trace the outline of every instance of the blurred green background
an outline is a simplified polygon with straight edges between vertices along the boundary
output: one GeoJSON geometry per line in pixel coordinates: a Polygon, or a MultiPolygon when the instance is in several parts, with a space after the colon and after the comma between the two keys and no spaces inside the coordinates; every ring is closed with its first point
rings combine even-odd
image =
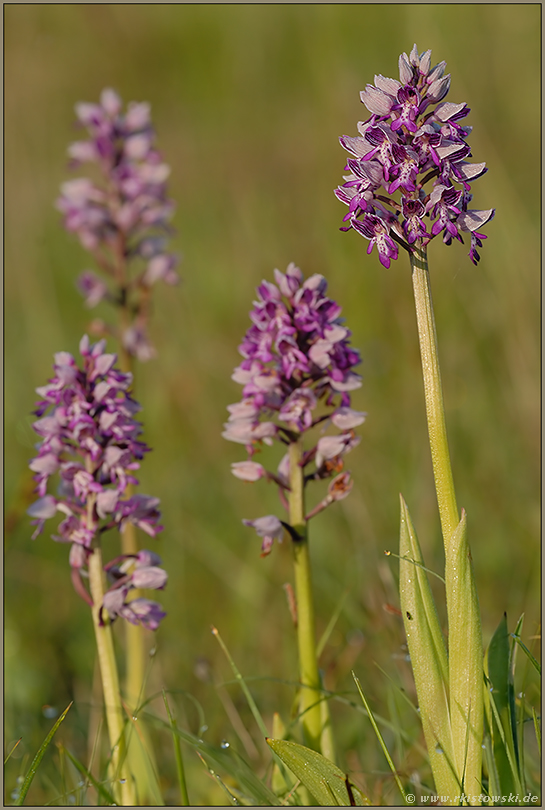
{"type": "MultiPolygon", "coordinates": [[[[33,543],[25,510],[34,497],[28,465],[36,437],[31,428],[35,389],[50,376],[54,351],[75,351],[90,319],[74,286],[78,272],[92,265],[74,237],[65,233],[54,205],[60,184],[68,178],[66,147],[75,138],[73,106],[79,100],[96,101],[103,87],[113,86],[125,100],[149,100],[161,152],[172,170],[169,192],[177,203],[175,248],[183,254],[180,287],[156,289],[151,333],[159,356],[136,372],[136,395],[142,404],[146,440],[153,448],[141,469],[141,491],[161,497],[165,530],[156,543],[170,576],[162,599],[168,615],[156,637],[149,690],[173,689],[180,723],[214,743],[238,742],[224,707],[230,698],[260,749],[259,734],[237,687],[215,688],[232,676],[210,627],[216,625],[252,689],[270,729],[274,710],[288,721],[297,673],[295,638],[282,585],[292,579],[289,547],[276,547],[268,559],[259,558],[259,539],[240,522],[278,510],[276,492],[265,484],[245,485],[230,474],[230,463],[244,458],[243,448],[220,438],[227,405],[240,399],[240,389],[230,378],[257,284],[294,260],[306,274],[324,273],[361,351],[364,382],[352,405],[368,413],[360,446],[346,459],[356,481],[352,495],[313,521],[311,532],[319,631],[323,631],[344,593],[341,615],[322,657],[327,686],[354,698],[353,667],[377,713],[402,723],[418,739],[417,719],[399,704],[380,667],[414,698],[401,618],[385,605],[397,606],[397,563],[383,553],[398,548],[398,493],[406,498],[430,568],[441,572],[443,561],[426,428],[409,263],[404,255],[386,271],[357,234],[338,231],[345,209],[332,193],[342,178],[345,156],[337,137],[356,134],[356,122],[367,117],[358,95],[376,73],[396,77],[399,52],[432,48],[432,65],[444,58],[452,78],[449,101],[469,103],[473,160],[486,161],[490,172],[474,185],[474,208],[498,208],[476,269],[467,256],[469,246],[432,244],[429,253],[452,459],[459,504],[467,510],[486,644],[505,610],[511,627],[525,611],[524,640],[534,650],[540,627],[540,8],[539,4],[275,5],[6,5],[5,16],[5,745],[24,737],[5,775],[7,795],[52,724],[47,705],[59,711],[76,701],[59,735],[85,761],[94,663],[93,637],[87,608],[71,589],[66,548],[49,540],[46,533],[33,543]],[[203,722],[183,689],[204,706],[203,722]]],[[[342,764],[376,801],[396,802],[395,788],[366,718],[338,701],[332,705],[342,764]]],[[[194,804],[226,802],[195,756],[188,752],[189,792],[194,804]]],[[[155,743],[166,803],[178,803],[171,740],[157,729],[155,743]]],[[[37,805],[60,794],[56,753],[51,749],[28,798],[37,805]]],[[[405,774],[422,765],[421,754],[389,735],[397,765],[405,774]]],[[[161,699],[152,705],[161,717],[161,699]]]]}

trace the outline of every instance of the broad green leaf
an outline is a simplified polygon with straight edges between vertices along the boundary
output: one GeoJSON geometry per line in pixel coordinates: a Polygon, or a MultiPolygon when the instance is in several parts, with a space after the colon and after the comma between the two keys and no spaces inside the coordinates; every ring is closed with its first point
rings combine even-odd
{"type": "MultiPolygon", "coordinates": [[[[320,806],[351,806],[350,796],[346,784],[347,776],[333,763],[318,753],[295,742],[267,738],[267,743],[271,748],[310,792],[320,806]]],[[[349,783],[355,806],[362,806],[366,804],[361,793],[353,784],[349,783]]]]}
{"type": "Polygon", "coordinates": [[[490,642],[486,655],[485,664],[489,682],[489,693],[490,709],[489,722],[491,729],[493,755],[502,793],[515,793],[521,790],[520,778],[518,770],[518,760],[515,719],[515,709],[513,677],[507,618],[504,614],[490,642]]]}
{"type": "Polygon", "coordinates": [[[483,652],[480,613],[467,534],[466,512],[462,509],[462,517],[456,529],[446,545],[445,562],[445,575],[449,636],[449,675],[450,715],[454,752],[454,760],[466,794],[477,795],[482,791],[482,755],[484,712],[483,673],[483,652]]]}
{"type": "Polygon", "coordinates": [[[49,732],[37,753],[28,771],[18,796],[15,802],[15,806],[22,806],[26,797],[28,791],[36,773],[38,767],[57,730],[64,719],[72,705],[72,701],[56,721],[50,732],[49,732]]]}
{"type": "Polygon", "coordinates": [[[448,666],[445,646],[432,593],[424,567],[424,563],[418,540],[404,499],[400,495],[401,509],[400,532],[400,603],[415,682],[422,724],[437,792],[452,797],[460,794],[460,784],[456,777],[447,688],[448,682],[448,666]]]}

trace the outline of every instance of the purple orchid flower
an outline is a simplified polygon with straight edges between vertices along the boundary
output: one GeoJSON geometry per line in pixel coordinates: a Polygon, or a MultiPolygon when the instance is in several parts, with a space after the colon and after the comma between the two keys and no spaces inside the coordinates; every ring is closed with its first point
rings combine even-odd
{"type": "MultiPolygon", "coordinates": [[[[92,345],[85,335],[79,345],[84,364],[79,367],[70,353],[62,352],[55,355],[54,377],[37,390],[41,398],[34,410],[39,419],[32,425],[40,437],[37,455],[30,463],[39,497],[28,511],[36,527],[33,540],[43,531],[45,521],[59,513],[65,516],[52,539],[70,545],[70,561],[73,583],[78,593],[89,603],[90,597],[83,585],[81,572],[94,551],[95,541],[106,530],[114,528],[121,530],[127,522],[132,522],[154,538],[161,530],[159,500],[150,496],[128,493],[129,484],[139,484],[134,474],[149,447],[139,439],[143,429],[135,417],[141,407],[129,394],[133,375],[121,373],[115,366],[116,355],[104,353],[105,340],[92,345]],[[56,496],[47,492],[52,476],[58,476],[60,480],[56,496]]],[[[163,588],[166,581],[166,573],[157,567],[159,560],[152,552],[140,552],[131,563],[134,567],[130,588],[163,588]]]]}
{"type": "Polygon", "coordinates": [[[466,139],[472,129],[458,124],[470,111],[465,103],[459,104],[443,101],[450,88],[450,75],[444,75],[446,63],[442,62],[431,69],[431,50],[418,55],[416,44],[408,57],[404,52],[399,58],[400,81],[379,75],[361,93],[361,99],[371,114],[368,120],[358,125],[360,137],[340,137],[340,144],[351,154],[346,167],[350,172],[334,193],[349,208],[341,230],[353,229],[370,241],[368,254],[376,244],[381,264],[387,268],[398,256],[398,245],[410,252],[428,243],[441,232],[445,243],[450,244],[453,238],[463,243],[462,230],[471,232],[470,258],[475,265],[480,258],[476,248],[486,236],[476,230],[494,218],[495,210],[470,210],[466,207],[471,199],[470,182],[486,173],[485,163],[469,164],[464,159],[472,154],[466,139]],[[397,191],[400,199],[392,198],[397,191]]]}
{"type": "MultiPolygon", "coordinates": [[[[227,439],[245,445],[249,460],[232,464],[232,474],[245,481],[253,482],[263,478],[276,483],[285,504],[285,491],[289,489],[289,458],[284,456],[276,473],[267,470],[253,458],[262,445],[278,442],[285,446],[302,436],[321,429],[321,433],[315,437],[305,456],[305,481],[327,478],[343,469],[343,456],[360,441],[353,429],[364,421],[365,414],[351,409],[351,392],[361,386],[361,378],[354,370],[360,362],[359,353],[350,346],[350,331],[344,326],[339,305],[327,296],[327,281],[319,274],[305,279],[300,269],[291,263],[284,274],[275,269],[275,283],[263,281],[257,290],[257,297],[250,315],[251,324],[239,348],[243,360],[231,377],[243,387],[243,400],[228,407],[230,414],[222,435],[227,439]],[[325,431],[331,426],[340,433],[326,436],[325,431]],[[315,469],[311,472],[309,467],[314,461],[315,469]]],[[[262,556],[270,552],[274,539],[281,540],[285,529],[290,533],[290,527],[272,515],[252,521],[244,521],[245,525],[252,526],[263,539],[262,556]]],[[[341,497],[329,497],[326,505],[341,497]]],[[[347,484],[344,489],[346,496],[350,489],[347,484]]]]}
{"type": "Polygon", "coordinates": [[[124,113],[120,97],[110,88],[102,92],[99,104],[80,103],[75,106],[78,125],[86,130],[88,138],[71,144],[68,150],[72,169],[88,163],[97,166],[101,181],[97,183],[87,178],[75,178],[63,184],[57,206],[63,215],[65,229],[77,235],[84,249],[91,253],[97,266],[110,280],[110,286],[89,271],[84,271],[78,281],[78,287],[84,298],[87,307],[93,307],[103,300],[125,308],[130,301],[130,311],[134,313],[134,322],[123,327],[117,336],[127,353],[144,362],[156,356],[147,336],[150,290],[159,280],[174,286],[179,280],[175,268],[179,259],[168,250],[168,238],[173,232],[170,223],[175,204],[167,197],[167,181],[170,171],[154,145],[155,136],[147,103],[130,103],[124,113]],[[138,271],[129,277],[129,265],[136,267],[138,271]]]}

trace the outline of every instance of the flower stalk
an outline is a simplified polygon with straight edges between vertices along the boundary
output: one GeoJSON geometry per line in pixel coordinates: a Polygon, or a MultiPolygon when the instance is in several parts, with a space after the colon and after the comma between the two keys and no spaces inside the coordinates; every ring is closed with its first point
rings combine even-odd
{"type": "Polygon", "coordinates": [[[459,520],[447,436],[434,314],[431,291],[426,248],[421,247],[410,254],[412,277],[421,359],[428,430],[435,484],[442,531],[446,546],[458,526],[459,520]]]}
{"type": "MultiPolygon", "coordinates": [[[[155,137],[148,103],[131,103],[123,110],[122,100],[113,89],[104,89],[98,103],[77,103],[76,114],[79,126],[85,130],[87,138],[70,144],[68,151],[72,169],[91,162],[98,170],[99,182],[79,177],[63,184],[57,206],[63,215],[65,229],[76,234],[85,250],[89,252],[105,280],[89,270],[83,271],[77,283],[89,309],[104,301],[111,303],[117,311],[117,323],[110,325],[98,318],[93,321],[89,329],[102,337],[112,335],[118,340],[121,370],[132,377],[134,360],[147,361],[157,354],[148,337],[151,294],[158,281],[174,286],[179,280],[175,268],[179,259],[168,250],[168,236],[173,232],[169,222],[175,205],[167,196],[167,180],[170,170],[155,147],[155,137]]],[[[147,655],[147,643],[142,627],[127,622],[125,640],[126,670],[125,695],[132,711],[136,709],[143,696],[147,655]]],[[[134,526],[127,522],[121,530],[121,548],[124,556],[138,555],[139,545],[134,526]]],[[[140,775],[145,769],[135,764],[134,771],[140,775]]],[[[140,599],[142,594],[137,591],[131,598],[140,599]]],[[[130,483],[127,490],[130,498],[132,491],[130,483]]]]}
{"type": "Polygon", "coordinates": [[[111,752],[110,768],[114,787],[114,794],[123,806],[136,806],[133,776],[128,772],[126,757],[127,745],[125,734],[124,712],[121,703],[120,690],[110,620],[103,621],[101,611],[104,595],[102,556],[100,547],[98,543],[90,556],[88,565],[90,592],[93,600],[92,617],[96,641],[111,752]]]}
{"type": "Polygon", "coordinates": [[[133,754],[135,737],[125,740],[123,736],[123,716],[117,671],[110,625],[119,616],[138,629],[156,630],[165,614],[159,604],[140,595],[140,589],[163,590],[168,579],[158,555],[148,550],[124,552],[103,566],[101,540],[107,530],[116,529],[122,533],[127,525],[138,526],[153,538],[161,531],[158,499],[132,492],[131,485],[139,483],[134,474],[149,448],[139,439],[143,426],[134,418],[140,407],[130,393],[132,376],[115,368],[116,355],[104,353],[105,340],[92,346],[85,335],[79,343],[83,364],[79,366],[71,354],[62,351],[55,355],[54,377],[37,390],[42,398],[37,404],[35,412],[40,418],[32,425],[41,438],[37,455],[30,463],[39,497],[28,511],[36,525],[33,539],[42,532],[45,522],[59,512],[65,515],[52,539],[70,545],[69,560],[73,587],[92,610],[112,755],[111,767],[116,793],[123,804],[134,805],[137,786],[140,799],[145,799],[138,758],[133,754]],[[50,478],[57,475],[61,478],[57,496],[48,494],[50,478]],[[108,575],[109,588],[105,588],[104,572],[108,575]]]}
{"type": "Polygon", "coordinates": [[[295,585],[297,604],[297,629],[301,690],[300,709],[303,732],[306,744],[317,751],[321,750],[322,717],[321,706],[320,679],[316,654],[315,621],[308,530],[307,522],[305,518],[304,489],[304,473],[301,465],[303,453],[302,440],[291,442],[289,450],[290,469],[289,522],[297,537],[292,543],[295,577],[295,585]]]}
{"type": "Polygon", "coordinates": [[[445,578],[449,640],[449,695],[450,719],[456,775],[464,793],[471,796],[479,797],[482,775],[483,702],[483,654],[480,612],[467,536],[465,512],[459,520],[448,443],[434,315],[426,251],[424,246],[411,252],[411,266],[420,349],[429,439],[437,498],[445,553],[445,578]]]}
{"type": "Polygon", "coordinates": [[[277,485],[280,499],[287,512],[287,522],[272,515],[242,522],[263,538],[261,555],[268,556],[276,539],[279,543],[289,534],[294,559],[297,625],[301,693],[300,710],[303,732],[307,745],[333,760],[333,744],[328,702],[323,700],[317,657],[308,529],[309,521],[333,503],[348,496],[352,488],[350,473],[344,470],[344,455],[360,442],[353,429],[364,422],[365,414],[351,409],[351,392],[361,386],[361,377],[353,371],[360,361],[359,353],[350,346],[350,331],[344,325],[340,306],[326,295],[326,279],[316,273],[305,280],[300,269],[291,263],[284,275],[275,269],[275,284],[265,281],[257,288],[258,298],[250,315],[252,322],[239,349],[243,359],[232,378],[244,386],[242,401],[228,407],[230,415],[223,434],[226,439],[245,445],[249,459],[232,464],[232,474],[245,482],[255,482],[262,478],[277,485]],[[283,448],[284,454],[275,473],[253,459],[257,453],[276,442],[283,448]],[[307,512],[305,497],[307,484],[332,478],[326,495],[307,512]],[[330,427],[335,433],[326,435],[330,427]]]}

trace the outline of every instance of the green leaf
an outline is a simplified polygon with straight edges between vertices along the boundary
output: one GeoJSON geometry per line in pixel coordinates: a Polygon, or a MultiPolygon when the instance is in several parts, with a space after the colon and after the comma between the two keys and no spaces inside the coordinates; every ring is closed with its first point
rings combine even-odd
{"type": "Polygon", "coordinates": [[[400,531],[400,599],[404,624],[415,682],[422,724],[437,792],[453,797],[461,793],[460,784],[456,776],[454,765],[454,751],[450,723],[448,696],[448,665],[445,645],[438,618],[434,600],[424,566],[423,557],[405,500],[400,496],[401,508],[400,531]]]}
{"type": "Polygon", "coordinates": [[[485,664],[489,682],[489,693],[490,709],[489,722],[491,729],[493,755],[502,793],[516,793],[522,790],[518,765],[518,750],[516,734],[514,688],[512,663],[506,614],[504,614],[490,642],[486,655],[485,664]]]}
{"type": "MultiPolygon", "coordinates": [[[[271,748],[310,792],[320,806],[351,806],[351,801],[347,786],[347,776],[333,763],[318,753],[295,742],[267,738],[266,741],[271,748]]],[[[349,783],[355,806],[363,806],[369,803],[364,801],[362,794],[353,784],[349,783]]]]}
{"type": "Polygon", "coordinates": [[[28,791],[36,773],[38,767],[57,730],[62,722],[65,718],[73,702],[71,702],[57,720],[38,751],[28,771],[18,796],[15,802],[15,806],[22,806],[26,797],[28,791]]]}
{"type": "Polygon", "coordinates": [[[467,534],[466,512],[462,510],[461,520],[446,544],[445,553],[445,576],[449,637],[449,678],[450,718],[454,751],[454,760],[465,794],[479,795],[482,788],[482,754],[484,713],[483,666],[483,649],[479,606],[467,534]]]}

